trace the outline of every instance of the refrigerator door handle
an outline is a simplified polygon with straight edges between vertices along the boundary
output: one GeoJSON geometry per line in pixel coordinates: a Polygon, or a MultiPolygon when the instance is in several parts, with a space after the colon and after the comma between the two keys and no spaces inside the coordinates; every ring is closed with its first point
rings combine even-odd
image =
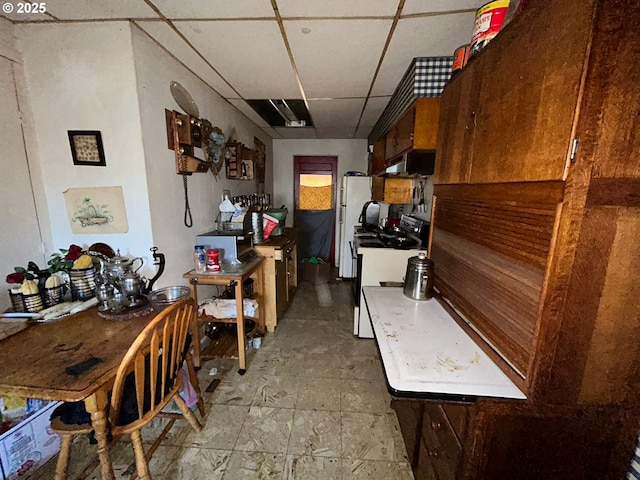
{"type": "Polygon", "coordinates": [[[341,205],[339,215],[339,224],[343,224],[344,222],[344,212],[347,206],[341,205]]]}

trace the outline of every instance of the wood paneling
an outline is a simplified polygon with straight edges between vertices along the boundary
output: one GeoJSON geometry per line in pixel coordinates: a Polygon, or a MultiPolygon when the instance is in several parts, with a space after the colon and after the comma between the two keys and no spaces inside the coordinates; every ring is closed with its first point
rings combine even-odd
{"type": "Polygon", "coordinates": [[[500,35],[500,42],[483,52],[483,76],[479,96],[479,106],[474,135],[471,183],[553,180],[563,179],[573,125],[585,55],[590,37],[593,1],[570,0],[559,2],[531,2],[518,19],[518,29],[505,29],[500,35]]]}
{"type": "Polygon", "coordinates": [[[534,342],[547,261],[551,245],[559,200],[563,189],[561,181],[521,185],[512,184],[436,186],[434,191],[436,199],[431,257],[435,264],[435,285],[495,347],[502,356],[513,364],[522,376],[526,377],[535,346],[534,342]]]}

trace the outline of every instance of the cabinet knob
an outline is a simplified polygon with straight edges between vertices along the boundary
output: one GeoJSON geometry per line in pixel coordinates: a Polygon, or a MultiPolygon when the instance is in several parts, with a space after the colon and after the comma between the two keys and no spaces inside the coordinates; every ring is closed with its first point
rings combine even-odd
{"type": "Polygon", "coordinates": [[[434,457],[438,457],[439,455],[437,451],[429,451],[429,456],[434,457]]]}
{"type": "Polygon", "coordinates": [[[431,420],[431,428],[435,430],[441,430],[442,428],[442,426],[440,422],[431,420]]]}

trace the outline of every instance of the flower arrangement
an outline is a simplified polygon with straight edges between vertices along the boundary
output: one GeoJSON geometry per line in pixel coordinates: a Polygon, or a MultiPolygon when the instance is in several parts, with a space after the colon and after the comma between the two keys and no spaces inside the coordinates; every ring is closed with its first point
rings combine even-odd
{"type": "Polygon", "coordinates": [[[47,263],[48,268],[43,270],[35,263],[30,261],[26,268],[20,266],[14,267],[15,272],[6,276],[6,282],[10,284],[21,284],[26,280],[45,279],[55,272],[68,272],[72,267],[74,263],[83,253],[82,247],[73,244],[67,249],[61,249],[57,252],[53,254],[47,263]]]}

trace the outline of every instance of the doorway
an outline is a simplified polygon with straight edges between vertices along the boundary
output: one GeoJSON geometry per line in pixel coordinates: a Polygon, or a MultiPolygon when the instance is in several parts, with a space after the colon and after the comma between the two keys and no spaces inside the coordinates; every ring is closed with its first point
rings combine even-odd
{"type": "Polygon", "coordinates": [[[335,255],[335,229],[337,178],[337,164],[338,158],[334,156],[294,156],[294,226],[301,229],[299,247],[301,258],[318,257],[329,263],[334,265],[335,255]]]}

